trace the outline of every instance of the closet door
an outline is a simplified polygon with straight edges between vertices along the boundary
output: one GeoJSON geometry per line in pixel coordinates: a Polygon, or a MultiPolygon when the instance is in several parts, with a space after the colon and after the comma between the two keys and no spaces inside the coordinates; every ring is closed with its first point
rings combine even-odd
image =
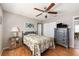
{"type": "Polygon", "coordinates": [[[50,37],[54,37],[54,32],[56,31],[54,31],[56,27],[56,22],[51,22],[53,23],[49,23],[49,28],[50,26],[49,31],[50,34],[49,35],[50,37]]]}
{"type": "Polygon", "coordinates": [[[49,24],[45,23],[43,26],[43,34],[44,36],[48,36],[49,34],[49,24]]]}
{"type": "Polygon", "coordinates": [[[56,27],[56,22],[52,22],[50,23],[45,23],[43,27],[44,27],[43,30],[43,35],[45,36],[54,37],[54,30],[56,27]]]}

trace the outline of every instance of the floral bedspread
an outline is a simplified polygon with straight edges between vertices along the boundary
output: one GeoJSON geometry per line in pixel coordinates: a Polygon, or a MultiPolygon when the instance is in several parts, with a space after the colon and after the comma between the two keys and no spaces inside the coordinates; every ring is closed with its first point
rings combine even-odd
{"type": "Polygon", "coordinates": [[[25,35],[23,40],[24,44],[28,46],[32,52],[33,56],[40,56],[42,52],[43,52],[50,47],[51,47],[55,48],[54,39],[49,37],[42,36],[36,35],[25,35]]]}

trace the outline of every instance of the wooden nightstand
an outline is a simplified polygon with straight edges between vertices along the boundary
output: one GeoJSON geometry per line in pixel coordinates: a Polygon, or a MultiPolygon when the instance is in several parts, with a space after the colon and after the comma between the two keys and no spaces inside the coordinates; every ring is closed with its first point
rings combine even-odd
{"type": "Polygon", "coordinates": [[[17,36],[18,37],[10,37],[9,42],[9,48],[12,49],[17,48],[21,46],[22,46],[22,38],[21,38],[17,36]]]}

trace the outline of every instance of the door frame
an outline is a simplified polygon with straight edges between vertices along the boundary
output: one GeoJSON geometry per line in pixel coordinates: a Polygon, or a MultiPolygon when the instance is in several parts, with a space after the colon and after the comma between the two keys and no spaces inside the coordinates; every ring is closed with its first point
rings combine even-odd
{"type": "Polygon", "coordinates": [[[75,41],[74,37],[75,29],[75,18],[78,17],[79,17],[79,16],[74,16],[73,19],[73,40],[74,38],[73,46],[74,44],[73,48],[75,48],[75,41]]]}

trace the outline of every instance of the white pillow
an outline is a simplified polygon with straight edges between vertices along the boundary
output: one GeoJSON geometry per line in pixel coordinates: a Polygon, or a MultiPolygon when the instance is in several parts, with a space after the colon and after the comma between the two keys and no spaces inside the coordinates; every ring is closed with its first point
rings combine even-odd
{"type": "Polygon", "coordinates": [[[35,36],[37,34],[28,34],[28,36],[35,36]]]}

